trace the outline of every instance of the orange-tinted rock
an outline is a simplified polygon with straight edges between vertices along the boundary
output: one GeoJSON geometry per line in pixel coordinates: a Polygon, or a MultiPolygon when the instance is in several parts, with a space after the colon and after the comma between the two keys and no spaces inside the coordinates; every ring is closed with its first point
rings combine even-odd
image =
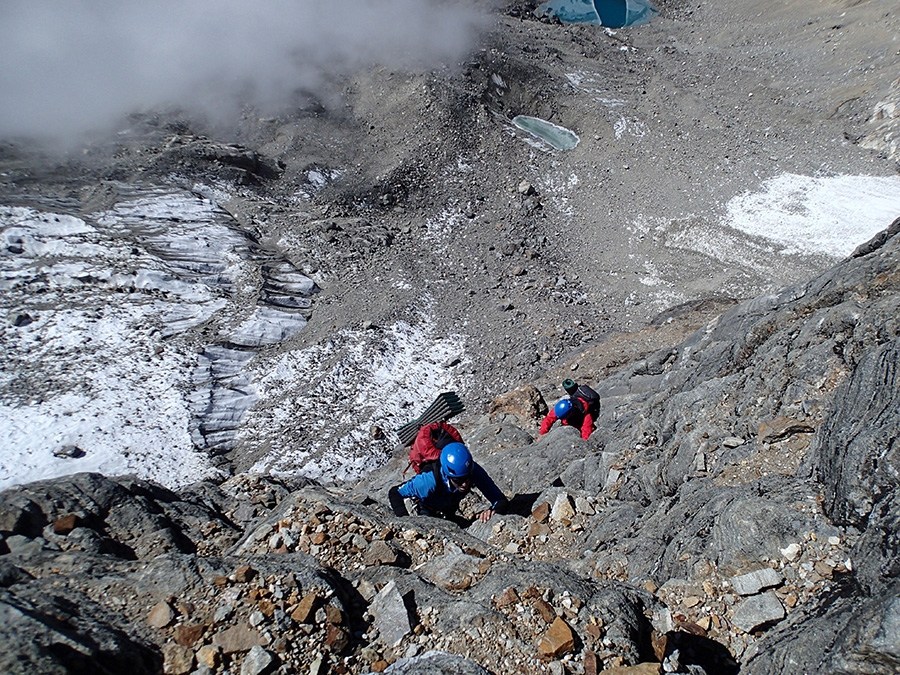
{"type": "Polygon", "coordinates": [[[540,597],[531,599],[531,603],[535,608],[544,620],[545,622],[550,623],[554,621],[557,617],[556,612],[551,605],[540,597]]]}
{"type": "Polygon", "coordinates": [[[546,521],[549,516],[550,510],[550,506],[548,502],[543,502],[532,511],[532,516],[537,522],[542,523],[546,521]]]}
{"type": "Polygon", "coordinates": [[[349,637],[346,631],[335,625],[330,623],[325,626],[325,646],[333,652],[337,654],[343,652],[347,647],[349,643],[349,637]]]}
{"type": "Polygon", "coordinates": [[[325,610],[325,619],[327,623],[338,625],[343,624],[343,616],[339,608],[333,605],[326,605],[325,610]]]}
{"type": "Polygon", "coordinates": [[[505,607],[519,602],[519,596],[514,587],[508,587],[500,597],[496,599],[495,604],[497,608],[505,607]]]}
{"type": "Polygon", "coordinates": [[[184,625],[176,626],[174,632],[174,638],[176,643],[182,646],[189,647],[193,646],[202,635],[206,627],[204,624],[197,624],[193,625],[184,625]]]}
{"type": "Polygon", "coordinates": [[[60,517],[53,523],[53,530],[55,534],[64,536],[68,534],[79,525],[79,519],[77,515],[73,514],[60,517]]]}
{"type": "Polygon", "coordinates": [[[214,645],[203,645],[196,653],[196,657],[198,664],[205,665],[212,670],[215,670],[221,662],[221,657],[219,648],[214,645]]]}
{"type": "Polygon", "coordinates": [[[236,581],[240,583],[246,583],[252,580],[256,575],[256,571],[248,565],[244,565],[237,568],[234,573],[236,581]]]}
{"type": "Polygon", "coordinates": [[[656,631],[652,631],[651,636],[651,644],[654,654],[659,661],[662,661],[666,655],[666,653],[668,638],[667,634],[662,634],[656,631]]]}
{"type": "Polygon", "coordinates": [[[558,657],[570,652],[574,649],[575,638],[571,629],[565,621],[557,617],[548,630],[542,638],[539,645],[539,651],[542,656],[553,657],[558,657]]]}
{"type": "Polygon", "coordinates": [[[317,594],[313,593],[309,593],[302,599],[295,610],[291,614],[291,618],[298,623],[309,623],[313,619],[317,603],[319,599],[317,594]]]}

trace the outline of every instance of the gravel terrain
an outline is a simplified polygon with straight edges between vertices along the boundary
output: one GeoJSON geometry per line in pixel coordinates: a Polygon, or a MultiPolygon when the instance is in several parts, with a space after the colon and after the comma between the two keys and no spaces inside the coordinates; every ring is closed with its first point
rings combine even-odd
{"type": "MultiPolygon", "coordinates": [[[[440,352],[443,337],[462,344],[461,353],[437,361],[442,375],[414,392],[396,415],[412,417],[443,387],[461,391],[471,413],[480,414],[492,398],[525,382],[546,382],[579,366],[579,354],[616,336],[646,329],[656,317],[686,317],[683,335],[732,302],[797,282],[834,264],[833,254],[781,245],[727,226],[727,205],[741,194],[765,192],[767,181],[787,175],[827,178],[844,175],[896,176],[898,168],[892,82],[900,64],[898,17],[884,1],[828,2],[773,7],[763,2],[661,3],[659,16],[644,27],[615,30],[538,21],[530,13],[536,2],[480,3],[493,19],[478,46],[462,64],[421,73],[376,68],[340,77],[281,117],[259,117],[248,109],[236,129],[213,128],[183,115],[136,116],[113,140],[98,138],[62,160],[15,142],[2,146],[0,196],[9,205],[37,204],[83,215],[114,206],[111,181],[174,185],[195,189],[204,183],[244,231],[315,281],[320,290],[305,329],[264,352],[270,364],[293,350],[321,347],[348,330],[370,346],[400,321],[426,332],[422,350],[440,352]],[[577,132],[581,143],[571,151],[557,151],[516,129],[509,121],[518,114],[540,117],[577,132]]],[[[247,421],[247,432],[229,458],[239,470],[250,467],[277,442],[259,434],[298,438],[327,423],[338,437],[353,425],[330,413],[341,397],[315,402],[313,383],[258,405],[247,421]],[[278,417],[288,398],[315,408],[304,432],[278,417]]],[[[337,385],[350,394],[365,386],[376,407],[387,405],[371,383],[352,374],[337,385]]],[[[617,363],[614,358],[584,362],[576,375],[589,382],[617,363]]],[[[200,333],[185,338],[197,348],[207,336],[200,333]]],[[[375,413],[362,423],[388,424],[375,413]]]]}

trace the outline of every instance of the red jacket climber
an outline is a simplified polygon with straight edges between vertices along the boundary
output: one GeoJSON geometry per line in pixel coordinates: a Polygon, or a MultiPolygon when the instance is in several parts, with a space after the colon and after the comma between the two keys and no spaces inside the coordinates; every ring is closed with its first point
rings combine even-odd
{"type": "Polygon", "coordinates": [[[558,419],[563,425],[572,426],[580,429],[581,437],[587,440],[595,429],[594,420],[587,408],[578,398],[560,400],[548,413],[542,421],[540,429],[540,435],[546,434],[558,419]]]}

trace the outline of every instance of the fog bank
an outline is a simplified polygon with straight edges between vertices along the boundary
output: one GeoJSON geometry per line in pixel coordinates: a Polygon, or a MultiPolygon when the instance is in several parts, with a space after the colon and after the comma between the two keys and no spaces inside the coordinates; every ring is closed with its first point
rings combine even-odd
{"type": "Polygon", "coordinates": [[[4,0],[0,10],[0,137],[35,136],[67,137],[106,126],[129,113],[174,106],[217,116],[235,111],[238,100],[272,113],[284,108],[297,90],[315,91],[327,74],[340,73],[372,63],[396,67],[428,68],[460,59],[475,41],[483,16],[466,2],[439,2],[435,0],[296,0],[210,0],[185,2],[172,0],[4,0]]]}

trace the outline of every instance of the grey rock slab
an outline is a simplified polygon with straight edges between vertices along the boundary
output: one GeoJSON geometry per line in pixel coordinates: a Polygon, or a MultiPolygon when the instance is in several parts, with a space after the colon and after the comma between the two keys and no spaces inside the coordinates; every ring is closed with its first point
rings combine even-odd
{"type": "Polygon", "coordinates": [[[745,600],[737,606],[731,620],[732,624],[741,630],[748,633],[768,623],[781,620],[785,617],[785,609],[774,593],[767,593],[762,595],[753,596],[745,600]]]}
{"type": "Polygon", "coordinates": [[[384,644],[390,647],[396,646],[411,632],[413,627],[404,600],[397,587],[396,582],[392,580],[376,595],[369,607],[369,613],[373,616],[375,625],[384,644]]]}
{"type": "Polygon", "coordinates": [[[6,675],[31,675],[37,673],[100,672],[148,675],[162,672],[162,658],[142,640],[132,636],[120,626],[121,618],[85,597],[65,589],[47,589],[35,584],[20,584],[8,589],[0,589],[0,642],[4,647],[0,652],[0,671],[6,675]]]}
{"type": "Polygon", "coordinates": [[[272,665],[274,660],[272,655],[260,646],[253,646],[246,656],[241,666],[240,675],[261,675],[269,669],[272,665]]]}
{"type": "Polygon", "coordinates": [[[487,562],[482,559],[462,553],[452,553],[434,559],[425,564],[417,570],[420,575],[448,591],[457,591],[464,590],[473,585],[481,574],[487,562]]]}
{"type": "Polygon", "coordinates": [[[731,583],[736,593],[743,596],[755,595],[764,589],[778,586],[783,582],[783,578],[776,570],[767,567],[732,578],[731,583]]]}
{"type": "Polygon", "coordinates": [[[476,663],[460,656],[439,651],[429,651],[422,655],[411,658],[404,658],[400,659],[383,671],[387,675],[490,675],[488,671],[476,663]]]}

